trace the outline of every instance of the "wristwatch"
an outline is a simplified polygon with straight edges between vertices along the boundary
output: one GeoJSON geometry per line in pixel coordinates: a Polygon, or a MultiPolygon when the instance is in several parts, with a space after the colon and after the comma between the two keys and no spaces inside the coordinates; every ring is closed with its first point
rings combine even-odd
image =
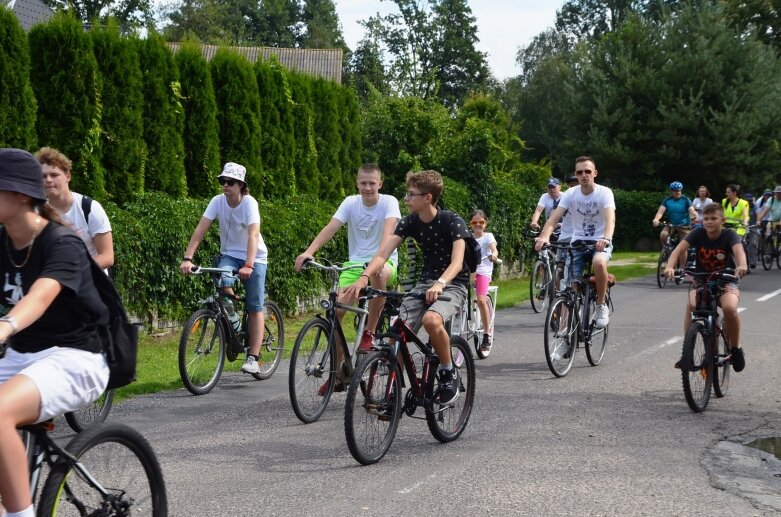
{"type": "Polygon", "coordinates": [[[447,281],[442,278],[440,278],[436,280],[436,282],[442,284],[443,288],[447,286],[447,281]]]}

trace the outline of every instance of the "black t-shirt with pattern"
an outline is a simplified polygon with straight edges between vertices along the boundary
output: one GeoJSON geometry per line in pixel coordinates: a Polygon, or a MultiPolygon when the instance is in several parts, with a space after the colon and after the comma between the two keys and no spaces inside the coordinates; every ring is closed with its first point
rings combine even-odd
{"type": "Polygon", "coordinates": [[[3,291],[0,297],[0,315],[5,315],[28,293],[33,283],[41,277],[56,280],[62,287],[61,291],[38,320],[9,339],[11,348],[23,353],[33,353],[55,346],[75,348],[95,352],[103,350],[96,332],[96,321],[109,313],[93,283],[87,249],[79,237],[72,230],[50,221],[35,240],[28,261],[24,263],[28,248],[18,251],[14,249],[4,229],[0,231],[0,277],[3,283],[3,291]],[[25,264],[20,268],[16,267],[9,261],[9,253],[16,264],[25,264]]]}
{"type": "Polygon", "coordinates": [[[696,249],[696,272],[709,272],[729,268],[734,268],[735,264],[732,252],[732,247],[736,244],[741,244],[741,238],[736,232],[731,229],[722,229],[720,235],[715,239],[710,239],[707,234],[706,230],[702,227],[697,227],[686,235],[685,239],[690,245],[696,249]]]}
{"type": "MultiPolygon", "coordinates": [[[[428,223],[422,222],[417,214],[411,214],[401,219],[397,225],[394,234],[404,239],[409,237],[418,242],[423,252],[423,266],[420,278],[421,281],[438,279],[450,265],[452,253],[452,245],[457,240],[466,238],[470,235],[463,219],[455,213],[445,210],[438,210],[434,219],[428,223]]],[[[463,265],[460,273],[453,279],[452,283],[468,286],[469,282],[469,272],[467,266],[463,265]]]]}

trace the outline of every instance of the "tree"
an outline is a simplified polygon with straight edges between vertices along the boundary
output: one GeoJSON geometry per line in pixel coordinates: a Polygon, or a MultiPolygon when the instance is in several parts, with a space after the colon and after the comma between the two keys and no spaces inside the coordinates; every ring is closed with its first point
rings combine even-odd
{"type": "Polygon", "coordinates": [[[290,93],[284,78],[284,71],[275,59],[269,62],[259,61],[254,66],[260,97],[261,155],[263,170],[266,172],[264,190],[268,199],[286,197],[294,183],[294,160],[295,146],[293,136],[293,122],[288,101],[290,93]]]}
{"type": "Polygon", "coordinates": [[[96,21],[102,23],[113,17],[123,21],[123,28],[127,29],[140,27],[151,20],[151,0],[44,0],[49,6],[58,10],[70,12],[84,24],[90,24],[96,21]]]}
{"type": "Polygon", "coordinates": [[[767,0],[723,0],[726,18],[742,33],[751,31],[762,41],[773,46],[781,51],[781,7],[777,1],[767,0]]]}
{"type": "Polygon", "coordinates": [[[35,122],[37,105],[30,81],[30,60],[27,37],[16,16],[10,10],[0,6],[0,122],[0,147],[16,147],[31,150],[36,144],[35,122]]]}
{"type": "Polygon", "coordinates": [[[179,2],[172,2],[163,7],[163,15],[169,22],[162,30],[163,37],[169,41],[184,41],[188,39],[192,39],[205,44],[219,44],[242,45],[250,44],[251,38],[251,30],[246,15],[248,11],[252,12],[249,0],[183,0],[179,2]]]}
{"type": "Polygon", "coordinates": [[[363,24],[367,31],[367,35],[359,42],[355,51],[351,53],[350,59],[345,76],[345,82],[353,87],[362,101],[367,99],[371,88],[385,95],[390,94],[390,87],[388,73],[385,65],[379,37],[378,19],[373,19],[363,24]]]}
{"type": "Polygon", "coordinates": [[[294,162],[296,185],[297,192],[303,194],[318,195],[320,186],[318,163],[318,153],[315,140],[314,117],[314,109],[310,84],[312,80],[309,76],[296,72],[291,72],[288,77],[293,105],[294,132],[296,149],[294,162]]]}
{"type": "Polygon", "coordinates": [[[302,25],[302,29],[299,39],[299,46],[303,48],[341,48],[348,51],[342,32],[336,9],[332,0],[302,0],[301,7],[300,21],[302,25]]]}
{"type": "Polygon", "coordinates": [[[296,46],[296,42],[299,20],[299,12],[297,2],[293,0],[264,0],[256,3],[257,9],[253,15],[251,11],[247,13],[251,30],[252,38],[257,45],[277,47],[284,47],[291,48],[296,46]]]}
{"type": "Polygon", "coordinates": [[[317,78],[312,81],[311,89],[314,118],[314,135],[317,152],[317,160],[320,177],[320,184],[319,193],[321,198],[335,200],[344,195],[341,175],[342,171],[339,156],[341,147],[345,144],[341,141],[339,125],[338,96],[336,90],[337,86],[333,82],[317,78]]]}

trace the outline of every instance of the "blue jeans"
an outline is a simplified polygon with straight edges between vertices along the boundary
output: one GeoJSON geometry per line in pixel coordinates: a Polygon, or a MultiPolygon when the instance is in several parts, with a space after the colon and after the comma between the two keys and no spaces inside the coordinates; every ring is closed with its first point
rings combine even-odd
{"type": "MultiPolygon", "coordinates": [[[[587,256],[592,258],[596,255],[606,255],[606,261],[609,261],[612,255],[613,247],[612,243],[604,248],[602,252],[598,252],[587,250],[579,250],[573,251],[571,267],[571,276],[568,277],[566,281],[568,286],[574,280],[579,280],[582,276],[586,259],[587,256]]],[[[564,269],[570,269],[568,267],[564,269]]]]}
{"type": "MultiPolygon", "coordinates": [[[[265,289],[265,281],[267,264],[258,262],[254,262],[253,267],[253,272],[249,278],[244,282],[246,291],[245,302],[245,310],[251,313],[256,313],[263,312],[264,307],[265,289]]],[[[230,267],[236,269],[240,269],[245,263],[245,261],[228,255],[222,255],[219,260],[218,267],[230,267]]],[[[222,275],[222,287],[232,287],[236,281],[236,277],[222,275]]]]}

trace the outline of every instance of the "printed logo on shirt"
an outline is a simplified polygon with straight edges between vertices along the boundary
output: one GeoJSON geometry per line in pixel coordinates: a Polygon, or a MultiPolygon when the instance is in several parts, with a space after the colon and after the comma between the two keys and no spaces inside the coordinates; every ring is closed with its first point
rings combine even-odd
{"type": "Polygon", "coordinates": [[[377,225],[377,220],[373,219],[371,215],[367,215],[358,221],[357,225],[357,230],[363,232],[365,238],[369,238],[372,236],[377,225]]]}
{"type": "Polygon", "coordinates": [[[589,201],[587,202],[578,202],[576,210],[583,218],[581,226],[583,233],[586,237],[593,237],[596,231],[597,222],[601,212],[598,203],[594,201],[589,201]]]}
{"type": "Polygon", "coordinates": [[[16,305],[23,297],[22,277],[20,272],[16,272],[13,276],[13,284],[11,281],[11,276],[10,272],[5,272],[5,280],[3,290],[5,298],[5,302],[10,305],[16,305]]]}

